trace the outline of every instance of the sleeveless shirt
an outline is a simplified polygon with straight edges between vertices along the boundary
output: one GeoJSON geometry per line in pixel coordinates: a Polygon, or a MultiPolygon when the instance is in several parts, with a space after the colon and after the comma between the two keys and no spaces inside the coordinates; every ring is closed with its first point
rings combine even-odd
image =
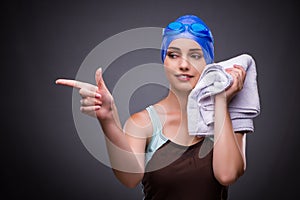
{"type": "Polygon", "coordinates": [[[143,191],[145,196],[143,200],[215,200],[227,199],[228,193],[228,187],[222,185],[214,178],[212,163],[213,152],[211,147],[210,151],[203,156],[199,156],[201,146],[205,143],[211,143],[208,145],[213,145],[213,142],[209,139],[205,139],[197,143],[190,146],[183,146],[175,143],[169,140],[163,135],[159,117],[153,106],[149,106],[146,110],[148,111],[153,127],[153,134],[150,142],[147,147],[145,165],[145,173],[142,182],[143,191]]]}

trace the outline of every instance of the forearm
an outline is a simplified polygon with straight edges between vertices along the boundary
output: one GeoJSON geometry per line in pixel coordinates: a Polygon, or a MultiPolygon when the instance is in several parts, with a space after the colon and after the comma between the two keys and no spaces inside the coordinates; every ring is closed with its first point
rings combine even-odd
{"type": "Polygon", "coordinates": [[[113,105],[111,110],[107,114],[107,118],[99,120],[103,131],[106,137],[106,144],[112,168],[114,172],[116,177],[118,178],[120,182],[129,187],[134,187],[142,179],[144,170],[143,168],[144,154],[140,153],[135,153],[131,147],[122,128],[120,123],[116,106],[113,105]]]}
{"type": "MultiPolygon", "coordinates": [[[[143,148],[133,150],[132,145],[128,141],[129,136],[126,136],[122,130],[116,107],[112,96],[106,86],[102,76],[102,69],[100,68],[96,70],[95,77],[97,86],[87,83],[74,80],[64,79],[60,79],[56,80],[56,84],[65,85],[79,89],[79,93],[82,97],[80,109],[82,113],[89,115],[98,119],[105,134],[106,138],[106,144],[112,167],[118,179],[124,184],[131,187],[138,183],[143,175],[144,163],[144,155],[143,148]],[[138,154],[134,152],[140,152],[138,154]]],[[[145,144],[145,140],[142,140],[141,144],[145,144]]]]}
{"type": "Polygon", "coordinates": [[[215,100],[215,134],[213,164],[214,173],[217,179],[222,183],[226,185],[233,183],[238,177],[242,175],[245,169],[245,162],[244,153],[240,147],[238,142],[237,137],[233,130],[231,121],[230,116],[228,111],[226,98],[223,93],[219,95],[216,95],[215,100]]]}
{"type": "Polygon", "coordinates": [[[119,126],[118,126],[113,122],[104,122],[106,123],[101,123],[102,125],[103,132],[105,133],[106,139],[106,144],[108,151],[111,164],[113,169],[120,170],[118,171],[130,172],[134,173],[143,172],[141,165],[143,153],[137,153],[133,151],[128,142],[125,134],[119,126]]]}

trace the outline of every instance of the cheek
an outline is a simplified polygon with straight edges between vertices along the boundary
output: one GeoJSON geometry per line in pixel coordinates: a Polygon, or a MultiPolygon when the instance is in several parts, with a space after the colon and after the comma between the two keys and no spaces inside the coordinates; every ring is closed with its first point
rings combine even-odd
{"type": "Polygon", "coordinates": [[[199,74],[199,78],[200,77],[204,69],[204,67],[203,67],[198,70],[199,74]]]}
{"type": "Polygon", "coordinates": [[[166,77],[169,79],[169,76],[174,73],[173,70],[173,68],[169,65],[166,63],[164,65],[164,69],[166,77]]]}
{"type": "Polygon", "coordinates": [[[199,65],[199,62],[198,65],[194,65],[193,68],[193,70],[196,72],[193,72],[199,76],[201,75],[205,67],[205,65],[199,65]]]}
{"type": "Polygon", "coordinates": [[[164,70],[166,75],[169,76],[167,75],[171,73],[171,69],[168,67],[164,66],[164,70]]]}
{"type": "Polygon", "coordinates": [[[173,59],[173,60],[167,57],[166,58],[164,61],[164,66],[172,68],[170,67],[172,67],[176,65],[177,64],[176,60],[173,59]]]}
{"type": "Polygon", "coordinates": [[[198,63],[197,70],[199,73],[199,74],[203,74],[202,73],[206,65],[206,63],[204,59],[203,59],[198,63]]]}
{"type": "Polygon", "coordinates": [[[164,63],[164,68],[167,74],[168,73],[173,73],[175,69],[178,69],[176,68],[177,64],[176,62],[168,59],[166,59],[164,63]]]}

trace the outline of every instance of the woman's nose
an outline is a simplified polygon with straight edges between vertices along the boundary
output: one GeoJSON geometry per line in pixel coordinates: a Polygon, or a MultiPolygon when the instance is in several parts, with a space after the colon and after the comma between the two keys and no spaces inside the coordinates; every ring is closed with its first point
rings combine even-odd
{"type": "Polygon", "coordinates": [[[189,70],[190,66],[190,64],[186,58],[182,58],[180,64],[180,70],[185,71],[189,70]]]}

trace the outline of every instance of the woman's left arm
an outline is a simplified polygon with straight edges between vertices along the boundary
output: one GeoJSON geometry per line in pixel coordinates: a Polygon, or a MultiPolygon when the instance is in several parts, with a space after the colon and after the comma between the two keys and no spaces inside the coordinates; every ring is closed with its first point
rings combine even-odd
{"type": "Polygon", "coordinates": [[[227,69],[227,72],[231,74],[233,78],[233,85],[224,92],[215,96],[215,127],[213,161],[213,166],[214,174],[217,180],[223,185],[229,185],[236,181],[244,172],[246,168],[246,134],[242,133],[234,133],[228,109],[228,103],[231,101],[232,97],[242,89],[246,74],[245,70],[241,66],[235,65],[233,68],[227,69]]]}

